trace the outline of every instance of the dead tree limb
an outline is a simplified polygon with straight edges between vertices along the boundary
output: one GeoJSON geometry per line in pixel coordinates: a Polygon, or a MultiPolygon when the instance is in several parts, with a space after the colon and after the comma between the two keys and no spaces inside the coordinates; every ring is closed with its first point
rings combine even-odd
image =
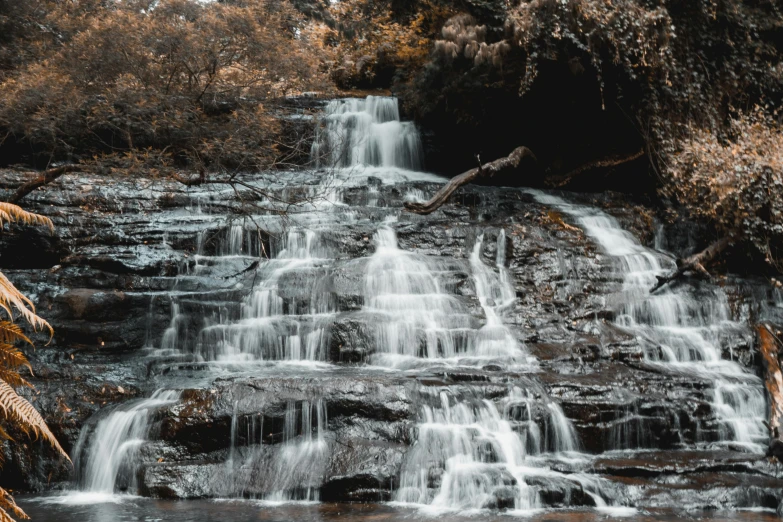
{"type": "Polygon", "coordinates": [[[779,438],[781,423],[783,423],[783,371],[781,367],[781,344],[770,326],[765,324],[761,324],[756,327],[759,341],[759,348],[763,361],[765,385],[769,400],[769,414],[768,425],[772,438],[779,438]]]}
{"type": "Polygon", "coordinates": [[[249,265],[249,266],[242,270],[241,271],[229,276],[226,276],[222,279],[230,279],[239,276],[256,269],[259,265],[260,264],[260,260],[256,260],[249,265]]]}
{"type": "Polygon", "coordinates": [[[479,177],[488,178],[502,171],[517,168],[523,157],[528,156],[535,159],[535,155],[527,148],[522,146],[515,149],[512,153],[505,157],[475,168],[468,171],[453,178],[443,187],[426,203],[405,202],[405,210],[419,214],[430,214],[442,206],[457,189],[479,177]]]}
{"type": "Polygon", "coordinates": [[[665,276],[657,276],[658,281],[656,285],[649,292],[653,293],[669,283],[681,277],[687,273],[691,272],[708,279],[711,277],[705,266],[734,242],[735,238],[733,235],[728,235],[716,241],[700,252],[683,259],[677,259],[677,269],[672,274],[665,276]]]}
{"type": "Polygon", "coordinates": [[[547,185],[554,187],[561,187],[567,184],[574,178],[582,174],[583,172],[595,169],[600,169],[615,167],[635,160],[645,155],[645,149],[640,150],[628,156],[607,158],[585,164],[563,175],[547,178],[547,185]]]}
{"type": "Polygon", "coordinates": [[[59,178],[62,174],[82,170],[81,166],[74,164],[69,164],[47,170],[43,172],[36,178],[21,185],[8,201],[10,203],[16,204],[35,189],[48,184],[59,178]]]}

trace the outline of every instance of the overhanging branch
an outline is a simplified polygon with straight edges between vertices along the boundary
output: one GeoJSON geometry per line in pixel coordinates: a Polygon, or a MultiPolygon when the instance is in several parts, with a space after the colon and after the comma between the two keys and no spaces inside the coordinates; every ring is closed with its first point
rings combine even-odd
{"type": "Polygon", "coordinates": [[[40,187],[48,184],[54,181],[65,173],[83,170],[81,166],[74,164],[69,164],[47,170],[34,179],[21,185],[8,201],[10,203],[17,204],[26,196],[34,190],[40,187]]]}

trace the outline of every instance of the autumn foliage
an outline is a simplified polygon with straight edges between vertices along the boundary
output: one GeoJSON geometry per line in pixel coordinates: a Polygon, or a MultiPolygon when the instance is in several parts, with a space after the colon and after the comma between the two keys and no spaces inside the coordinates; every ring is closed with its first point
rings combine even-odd
{"type": "Polygon", "coordinates": [[[764,260],[779,271],[783,271],[783,179],[783,132],[774,114],[757,105],[753,110],[740,113],[730,119],[727,135],[722,136],[701,128],[691,129],[687,137],[679,142],[681,148],[668,156],[667,178],[663,188],[666,194],[686,204],[694,214],[711,222],[724,234],[734,236],[736,240],[748,242],[764,255],[764,260]]]}
{"type": "Polygon", "coordinates": [[[321,22],[313,24],[313,30],[319,32],[323,44],[328,53],[327,70],[337,85],[344,88],[369,87],[387,87],[393,84],[408,81],[425,65],[431,52],[433,39],[437,37],[445,21],[458,12],[452,4],[435,0],[409,2],[412,6],[398,6],[404,2],[368,0],[345,0],[331,3],[321,22]]]}
{"type": "Polygon", "coordinates": [[[318,73],[319,51],[306,37],[304,17],[284,0],[266,0],[204,3],[187,0],[51,1],[37,0],[38,8],[22,13],[6,4],[5,8],[19,24],[33,24],[36,37],[21,36],[12,43],[27,59],[8,70],[0,87],[0,126],[9,138],[53,158],[80,158],[152,150],[158,163],[211,168],[256,168],[265,164],[274,153],[276,122],[266,105],[268,100],[323,86],[323,76],[318,73]]]}

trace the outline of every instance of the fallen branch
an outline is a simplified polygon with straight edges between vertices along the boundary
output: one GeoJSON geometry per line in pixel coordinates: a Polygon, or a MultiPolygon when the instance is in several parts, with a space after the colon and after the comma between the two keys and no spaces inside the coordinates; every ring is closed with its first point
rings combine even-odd
{"type": "Polygon", "coordinates": [[[453,178],[443,187],[426,203],[405,202],[405,210],[419,214],[429,214],[441,207],[456,190],[462,186],[471,182],[478,177],[491,177],[502,171],[517,168],[522,158],[526,156],[531,156],[535,160],[535,156],[528,148],[521,146],[512,151],[507,157],[499,159],[484,165],[479,166],[453,178]]]}
{"type": "Polygon", "coordinates": [[[658,282],[650,291],[652,294],[667,284],[681,277],[689,272],[695,273],[707,279],[712,278],[704,266],[716,257],[724,250],[733,243],[735,239],[733,235],[728,235],[715,242],[700,252],[686,258],[677,260],[677,270],[671,274],[666,276],[657,276],[658,282]]]}
{"type": "Polygon", "coordinates": [[[202,185],[211,181],[214,182],[214,181],[207,179],[206,173],[204,169],[200,169],[198,177],[187,178],[175,172],[169,174],[171,178],[180,183],[184,185],[189,187],[202,185]]]}
{"type": "Polygon", "coordinates": [[[259,265],[260,264],[260,260],[256,260],[249,265],[249,266],[242,270],[241,271],[229,276],[226,276],[222,279],[230,279],[239,276],[256,269],[259,265]]]}
{"type": "Polygon", "coordinates": [[[69,164],[47,170],[34,179],[21,185],[14,194],[8,201],[9,203],[18,204],[20,200],[39,187],[46,185],[54,181],[64,174],[70,172],[83,170],[81,166],[74,164],[69,164]]]}
{"type": "Polygon", "coordinates": [[[607,158],[585,164],[560,176],[551,177],[547,179],[547,185],[554,187],[561,187],[567,184],[574,178],[586,171],[602,168],[602,169],[615,167],[635,160],[645,155],[645,149],[640,150],[628,156],[607,158]]]}

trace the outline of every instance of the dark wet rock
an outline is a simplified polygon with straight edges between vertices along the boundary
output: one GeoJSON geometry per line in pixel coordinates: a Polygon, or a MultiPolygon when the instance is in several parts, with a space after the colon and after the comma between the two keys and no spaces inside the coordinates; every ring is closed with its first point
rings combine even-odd
{"type": "Polygon", "coordinates": [[[172,465],[165,463],[155,463],[144,467],[139,481],[141,485],[140,493],[145,496],[166,499],[190,499],[217,496],[215,491],[209,487],[216,476],[220,476],[222,465],[214,463],[201,464],[197,463],[172,465]]]}
{"type": "Polygon", "coordinates": [[[373,338],[367,327],[366,322],[355,316],[346,315],[334,322],[331,329],[330,350],[330,360],[338,362],[351,363],[357,363],[364,362],[369,354],[372,352],[373,338]]]}
{"type": "Polygon", "coordinates": [[[69,253],[64,242],[56,235],[51,233],[44,227],[28,227],[22,226],[7,230],[0,234],[0,269],[49,269],[59,264],[69,253]]]}
{"type": "Polygon", "coordinates": [[[633,477],[656,477],[668,475],[715,472],[723,472],[755,474],[774,477],[775,473],[774,465],[767,460],[753,454],[723,450],[698,451],[680,450],[669,450],[665,451],[652,451],[613,455],[599,458],[594,461],[593,468],[596,472],[609,475],[633,477]]]}
{"type": "MultiPolygon", "coordinates": [[[[140,453],[140,494],[161,498],[193,498],[236,495],[235,479],[246,485],[242,495],[262,497],[271,492],[262,472],[285,441],[285,416],[293,408],[298,414],[306,401],[322,400],[327,418],[324,438],[329,457],[313,485],[323,501],[372,502],[390,500],[407,450],[416,439],[421,404],[438,405],[440,390],[475,401],[502,401],[513,387],[537,388],[557,402],[574,425],[585,451],[597,455],[612,448],[639,447],[658,450],[598,456],[587,472],[604,478],[624,491],[617,494],[642,507],[729,508],[735,506],[778,507],[782,482],[758,456],[708,447],[720,437],[709,381],[690,375],[668,373],[645,362],[642,347],[634,335],[614,324],[622,282],[611,262],[580,231],[562,226],[526,193],[494,187],[463,187],[449,205],[426,217],[403,213],[394,225],[401,248],[427,257],[438,268],[439,282],[467,311],[469,324],[476,329],[485,321],[467,259],[479,234],[484,233],[483,263],[494,268],[499,228],[505,229],[508,269],[517,299],[506,315],[506,322],[538,364],[519,373],[493,361],[474,368],[438,366],[414,374],[364,371],[359,365],[376,355],[372,316],[363,308],[368,257],[374,252],[373,234],[411,189],[431,194],[438,185],[415,182],[406,187],[384,185],[379,178],[368,180],[367,186],[345,188],[343,198],[358,218],[324,233],[324,244],[333,260],[310,270],[283,274],[280,293],[285,311],[302,310],[318,284],[329,297],[328,360],[334,367],[312,376],[261,373],[225,378],[209,372],[213,367],[198,357],[199,331],[217,317],[241,318],[240,304],[264,274],[255,270],[243,273],[257,257],[243,253],[227,263],[213,259],[226,251],[232,225],[240,224],[233,194],[160,182],[150,185],[89,175],[70,175],[29,196],[27,208],[53,217],[57,235],[24,229],[0,236],[0,267],[35,303],[57,332],[50,346],[42,337],[32,358],[38,395],[31,396],[66,449],[73,450],[82,427],[96,424],[117,403],[148,395],[159,386],[184,389],[180,403],[155,413],[153,436],[140,453]],[[160,347],[166,329],[175,330],[179,344],[165,354],[152,354],[145,346],[160,347]]],[[[741,327],[723,339],[724,355],[749,368],[758,368],[758,352],[742,323],[760,318],[783,319],[783,314],[767,282],[730,277],[723,284],[731,310],[741,327]]],[[[69,469],[37,441],[4,446],[3,485],[36,490],[68,480],[69,469]]],[[[595,500],[574,480],[529,477],[544,504],[594,506],[595,500]]],[[[654,240],[655,224],[618,196],[578,196],[606,208],[647,244],[654,240]]],[[[275,216],[266,216],[254,248],[269,253],[277,252],[282,225],[275,216]]],[[[513,477],[503,477],[487,508],[513,508],[513,477]]],[[[277,190],[285,189],[280,173],[255,176],[277,190]]],[[[442,468],[433,467],[429,479],[433,488],[442,481],[442,468]]],[[[573,473],[568,463],[552,462],[552,469],[573,473]]],[[[13,173],[2,180],[3,188],[14,189],[13,173]]],[[[309,187],[314,180],[304,177],[296,186],[309,187]]],[[[540,419],[540,406],[529,413],[540,419]]]]}
{"type": "Polygon", "coordinates": [[[535,489],[540,499],[545,506],[554,507],[583,506],[595,506],[596,502],[584,489],[580,484],[566,478],[556,477],[546,477],[532,476],[526,479],[527,484],[535,489]]]}
{"type": "Polygon", "coordinates": [[[643,478],[617,478],[616,481],[627,486],[630,494],[627,499],[630,504],[640,508],[656,508],[678,506],[686,510],[713,510],[747,508],[765,508],[774,510],[779,502],[781,479],[742,473],[728,473],[700,472],[690,474],[660,477],[651,479],[643,478]]]}

